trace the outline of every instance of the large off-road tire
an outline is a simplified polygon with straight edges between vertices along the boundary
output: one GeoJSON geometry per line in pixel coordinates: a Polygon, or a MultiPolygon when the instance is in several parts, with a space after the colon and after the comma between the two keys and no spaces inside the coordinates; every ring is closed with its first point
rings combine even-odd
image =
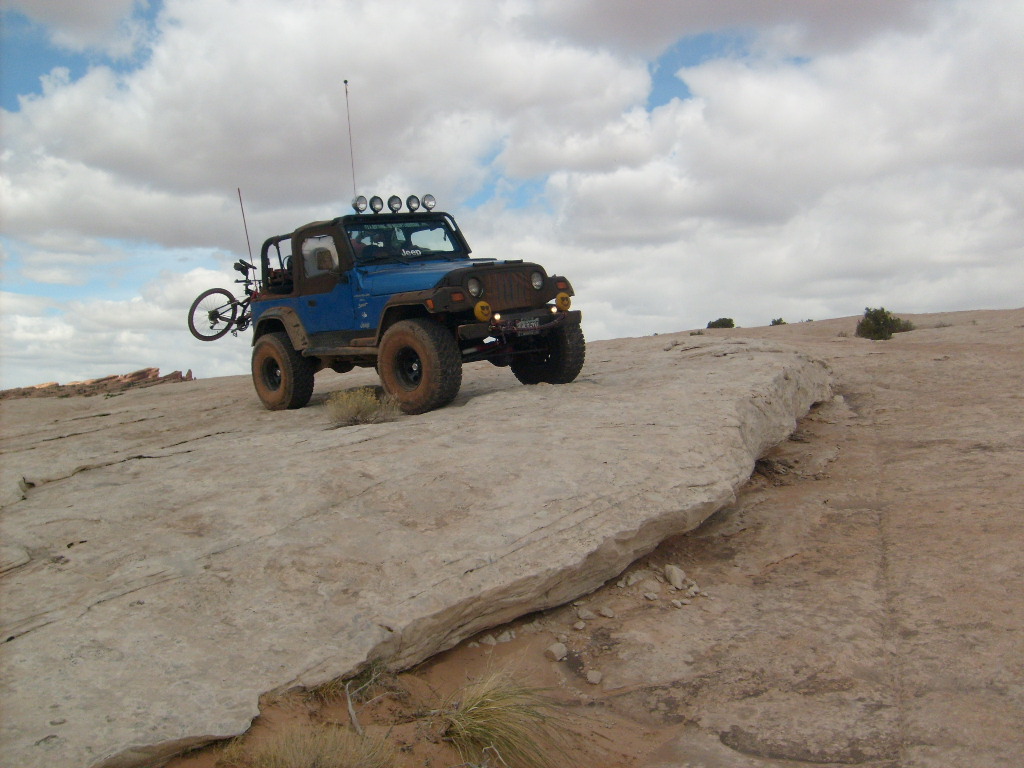
{"type": "Polygon", "coordinates": [[[455,398],[461,385],[462,373],[461,353],[452,334],[444,327],[426,318],[416,318],[397,322],[386,331],[379,348],[377,366],[384,390],[397,400],[402,411],[408,414],[418,414],[446,405],[455,398]]]}
{"type": "Polygon", "coordinates": [[[267,409],[272,410],[294,409],[304,407],[309,401],[314,388],[314,375],[317,368],[316,361],[303,356],[293,348],[288,335],[283,332],[272,332],[259,337],[253,349],[252,362],[252,374],[256,392],[267,409]]]}
{"type": "Polygon", "coordinates": [[[577,324],[559,326],[544,337],[542,349],[534,352],[513,356],[511,363],[512,372],[521,383],[526,384],[548,383],[555,384],[569,383],[576,379],[583,366],[585,358],[585,341],[581,326],[577,324]]]}
{"type": "Polygon", "coordinates": [[[189,311],[188,324],[190,331],[196,338],[205,341],[212,341],[223,337],[234,325],[237,308],[233,295],[224,288],[214,288],[204,292],[197,297],[192,304],[189,311]]]}

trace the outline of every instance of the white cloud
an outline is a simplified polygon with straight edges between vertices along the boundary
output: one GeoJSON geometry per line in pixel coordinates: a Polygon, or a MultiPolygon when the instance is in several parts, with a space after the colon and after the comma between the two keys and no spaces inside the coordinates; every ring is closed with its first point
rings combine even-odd
{"type": "MultiPolygon", "coordinates": [[[[42,289],[26,281],[74,284],[88,267],[103,263],[122,288],[115,297],[60,299],[32,323],[19,319],[10,347],[28,364],[62,364],[56,341],[69,327],[90,365],[144,367],[155,352],[245,372],[248,349],[194,342],[184,329],[184,310],[200,289],[230,284],[230,272],[198,273],[196,258],[221,269],[246,251],[235,190],[242,187],[253,245],[305,222],[345,213],[351,186],[343,79],[350,79],[356,176],[361,192],[432,192],[459,217],[478,255],[533,259],[572,279],[590,338],[676,330],[731,315],[741,324],[860,313],[870,303],[910,312],[1014,305],[1024,256],[1024,82],[1024,13],[1019,2],[956,0],[821,2],[620,3],[609,0],[507,0],[496,5],[458,0],[440,6],[403,3],[167,0],[143,65],[125,74],[99,65],[75,81],[59,70],[15,113],[4,113],[5,149],[0,187],[10,242],[3,269],[21,293],[42,289]],[[726,29],[745,35],[747,51],[686,67],[679,72],[694,98],[646,108],[656,58],[681,37],[726,29]],[[491,190],[494,197],[474,211],[462,204],[491,190]]],[[[49,22],[57,29],[110,37],[133,6],[125,1],[115,13],[49,22]]]]}
{"type": "Polygon", "coordinates": [[[50,30],[54,45],[76,51],[99,49],[112,56],[119,57],[130,55],[136,48],[144,34],[144,26],[132,16],[133,10],[138,6],[148,5],[147,0],[103,0],[99,2],[83,2],[79,0],[7,0],[8,10],[15,10],[44,25],[50,30]]]}

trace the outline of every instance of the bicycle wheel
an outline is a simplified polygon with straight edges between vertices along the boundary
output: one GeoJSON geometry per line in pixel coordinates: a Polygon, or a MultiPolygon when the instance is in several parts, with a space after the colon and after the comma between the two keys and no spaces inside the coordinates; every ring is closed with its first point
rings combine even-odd
{"type": "Polygon", "coordinates": [[[193,303],[189,312],[188,325],[191,332],[198,340],[211,341],[221,338],[233,327],[237,308],[236,301],[232,294],[225,289],[215,288],[206,291],[198,296],[193,303]]]}

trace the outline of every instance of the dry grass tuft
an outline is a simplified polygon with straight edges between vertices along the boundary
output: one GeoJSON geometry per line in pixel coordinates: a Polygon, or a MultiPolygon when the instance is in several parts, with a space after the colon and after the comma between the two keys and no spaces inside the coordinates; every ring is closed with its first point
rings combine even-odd
{"type": "Polygon", "coordinates": [[[395,676],[382,661],[373,661],[351,678],[335,678],[307,690],[304,695],[305,700],[320,703],[331,703],[348,699],[356,703],[365,703],[385,693],[398,694],[401,690],[396,681],[395,676]]]}
{"type": "Polygon", "coordinates": [[[557,703],[543,695],[542,690],[517,684],[505,673],[499,672],[469,684],[452,695],[438,713],[441,736],[454,744],[463,759],[474,765],[514,768],[546,768],[571,764],[566,736],[566,718],[557,711],[557,703]]]}
{"type": "Polygon", "coordinates": [[[216,763],[217,768],[390,768],[394,765],[395,755],[393,747],[383,740],[358,735],[347,728],[325,725],[293,725],[282,729],[251,745],[238,740],[226,748],[216,763]]]}
{"type": "Polygon", "coordinates": [[[402,414],[398,402],[379,387],[363,387],[331,393],[325,401],[325,405],[334,423],[339,427],[360,424],[382,423],[395,420],[402,414]]]}

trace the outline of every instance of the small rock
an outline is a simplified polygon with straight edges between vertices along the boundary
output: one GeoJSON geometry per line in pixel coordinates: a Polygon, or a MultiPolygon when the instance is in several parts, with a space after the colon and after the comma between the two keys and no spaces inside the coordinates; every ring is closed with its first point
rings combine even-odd
{"type": "Polygon", "coordinates": [[[593,620],[597,618],[597,615],[592,611],[586,608],[579,608],[576,613],[577,613],[577,618],[581,620],[593,620]]]}
{"type": "Polygon", "coordinates": [[[586,673],[586,679],[589,684],[594,685],[599,685],[603,677],[602,672],[595,670],[591,670],[586,673]]]}
{"type": "Polygon", "coordinates": [[[677,566],[669,564],[664,567],[664,574],[669,583],[676,589],[683,589],[686,583],[686,574],[682,569],[677,566]]]}
{"type": "Polygon", "coordinates": [[[544,652],[545,657],[553,661],[561,661],[567,654],[568,650],[564,643],[556,642],[547,648],[544,652]]]}
{"type": "Polygon", "coordinates": [[[658,594],[654,592],[645,592],[643,596],[646,599],[650,601],[654,601],[658,599],[658,594]]]}
{"type": "Polygon", "coordinates": [[[505,643],[509,642],[514,639],[515,635],[514,632],[509,631],[505,631],[497,636],[496,641],[498,643],[505,643]]]}
{"type": "Polygon", "coordinates": [[[479,648],[480,644],[476,641],[472,641],[467,644],[468,649],[469,648],[479,648]]]}
{"type": "Polygon", "coordinates": [[[479,642],[483,645],[493,646],[497,644],[496,638],[492,634],[488,634],[480,638],[479,642]]]}
{"type": "Polygon", "coordinates": [[[670,601],[671,605],[676,608],[682,608],[683,606],[683,602],[677,599],[674,599],[670,601]]]}
{"type": "Polygon", "coordinates": [[[581,620],[576,622],[573,626],[574,630],[580,631],[584,630],[587,626],[585,622],[581,620]]]}
{"type": "Polygon", "coordinates": [[[624,580],[627,587],[632,586],[650,577],[651,575],[649,571],[644,570],[640,570],[631,573],[626,576],[624,580]]]}
{"type": "Polygon", "coordinates": [[[609,607],[605,606],[605,607],[600,608],[598,612],[600,616],[607,618],[615,618],[616,616],[614,610],[609,607]]]}
{"type": "Polygon", "coordinates": [[[564,644],[568,642],[568,636],[565,634],[558,634],[556,637],[557,642],[564,644]]]}

